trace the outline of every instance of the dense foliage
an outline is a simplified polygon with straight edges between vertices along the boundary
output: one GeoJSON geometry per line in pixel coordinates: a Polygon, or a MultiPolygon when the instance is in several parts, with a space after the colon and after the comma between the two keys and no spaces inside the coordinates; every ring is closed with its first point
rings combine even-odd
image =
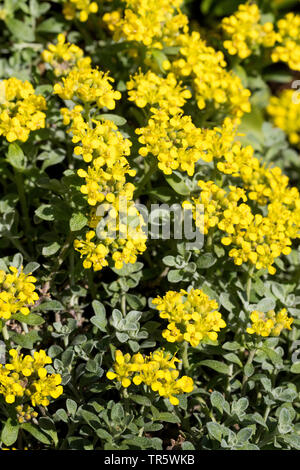
{"type": "Polygon", "coordinates": [[[0,178],[2,194],[0,205],[0,428],[2,449],[110,449],[250,449],[300,449],[300,254],[299,245],[300,209],[300,98],[300,6],[297,0],[250,1],[116,0],[0,0],[1,45],[0,68],[0,178]],[[192,226],[196,242],[187,233],[185,224],[192,226]],[[163,231],[170,221],[171,233],[163,231]]]}

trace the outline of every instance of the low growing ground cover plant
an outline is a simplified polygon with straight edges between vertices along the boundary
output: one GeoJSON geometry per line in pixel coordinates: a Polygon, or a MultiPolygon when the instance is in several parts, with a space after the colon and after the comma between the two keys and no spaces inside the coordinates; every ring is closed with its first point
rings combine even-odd
{"type": "Polygon", "coordinates": [[[299,258],[300,196],[298,188],[300,173],[300,6],[298,1],[265,1],[99,0],[0,0],[1,44],[0,71],[0,177],[2,193],[0,204],[0,395],[1,449],[42,450],[207,450],[230,449],[253,450],[300,449],[300,277],[299,258]]]}

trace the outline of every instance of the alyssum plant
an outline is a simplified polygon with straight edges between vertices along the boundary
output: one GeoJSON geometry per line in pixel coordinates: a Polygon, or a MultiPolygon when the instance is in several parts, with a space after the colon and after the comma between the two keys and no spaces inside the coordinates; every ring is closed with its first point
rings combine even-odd
{"type": "Polygon", "coordinates": [[[300,299],[299,238],[300,215],[299,174],[300,108],[291,84],[300,68],[300,14],[286,9],[285,2],[236,2],[235,12],[225,2],[201,1],[202,24],[196,22],[197,5],[176,0],[50,1],[0,2],[2,56],[0,60],[0,135],[1,143],[0,178],[3,191],[0,207],[1,248],[0,271],[0,397],[1,449],[157,449],[248,449],[300,449],[299,392],[300,299]],[[174,234],[162,238],[145,226],[156,217],[150,210],[160,204],[189,214],[195,229],[205,237],[202,247],[174,234]],[[147,221],[142,206],[150,213],[147,221]]]}

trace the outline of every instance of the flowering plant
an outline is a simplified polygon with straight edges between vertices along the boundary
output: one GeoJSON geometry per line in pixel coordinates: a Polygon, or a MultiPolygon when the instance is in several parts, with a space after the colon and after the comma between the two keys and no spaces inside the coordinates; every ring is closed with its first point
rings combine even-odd
{"type": "Polygon", "coordinates": [[[248,1],[120,0],[20,0],[16,2],[0,1],[1,42],[0,73],[0,178],[2,194],[0,204],[0,448],[89,450],[300,449],[299,419],[300,329],[300,230],[300,106],[297,77],[300,70],[300,19],[296,1],[248,1]]]}

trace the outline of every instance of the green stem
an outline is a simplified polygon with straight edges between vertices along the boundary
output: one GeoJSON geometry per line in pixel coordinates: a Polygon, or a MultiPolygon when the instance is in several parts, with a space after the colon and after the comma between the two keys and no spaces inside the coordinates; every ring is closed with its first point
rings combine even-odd
{"type": "Polygon", "coordinates": [[[246,285],[246,289],[247,301],[249,304],[251,295],[252,281],[252,277],[254,270],[254,266],[253,266],[249,269],[248,273],[248,277],[246,285]]]}
{"type": "Polygon", "coordinates": [[[182,351],[182,362],[185,372],[188,373],[190,366],[188,356],[188,342],[186,341],[183,342],[182,351]]]}
{"type": "Polygon", "coordinates": [[[60,267],[63,263],[68,253],[69,248],[72,243],[75,236],[73,232],[70,232],[65,242],[60,251],[58,256],[57,261],[53,269],[49,278],[49,282],[51,283],[53,281],[56,274],[60,267]]]}
{"type": "Polygon", "coordinates": [[[30,221],[29,214],[24,187],[24,181],[22,173],[21,173],[15,169],[14,168],[15,176],[15,181],[17,188],[20,201],[21,208],[24,220],[25,230],[29,245],[32,246],[31,233],[31,225],[30,221]]]}
{"type": "Polygon", "coordinates": [[[137,185],[137,190],[134,195],[136,198],[140,196],[142,192],[142,190],[150,180],[152,175],[156,169],[156,162],[154,158],[150,163],[149,167],[147,170],[145,167],[145,174],[137,185]]]}
{"type": "MultiPolygon", "coordinates": [[[[245,368],[248,365],[252,364],[253,360],[255,356],[256,350],[257,352],[256,348],[251,351],[250,351],[247,362],[246,363],[245,368]]],[[[248,380],[248,376],[245,374],[244,374],[242,382],[242,394],[244,394],[245,388],[248,380]]]]}
{"type": "Polygon", "coordinates": [[[24,257],[24,258],[28,260],[28,261],[32,259],[28,252],[27,252],[17,239],[16,239],[12,237],[8,239],[18,250],[24,257]]]}
{"type": "Polygon", "coordinates": [[[90,290],[93,300],[96,298],[97,293],[93,277],[93,272],[89,270],[87,273],[87,275],[89,283],[90,290]]]}
{"type": "Polygon", "coordinates": [[[126,301],[126,296],[125,292],[122,293],[121,302],[121,308],[123,316],[126,317],[127,312],[126,301]]]}

